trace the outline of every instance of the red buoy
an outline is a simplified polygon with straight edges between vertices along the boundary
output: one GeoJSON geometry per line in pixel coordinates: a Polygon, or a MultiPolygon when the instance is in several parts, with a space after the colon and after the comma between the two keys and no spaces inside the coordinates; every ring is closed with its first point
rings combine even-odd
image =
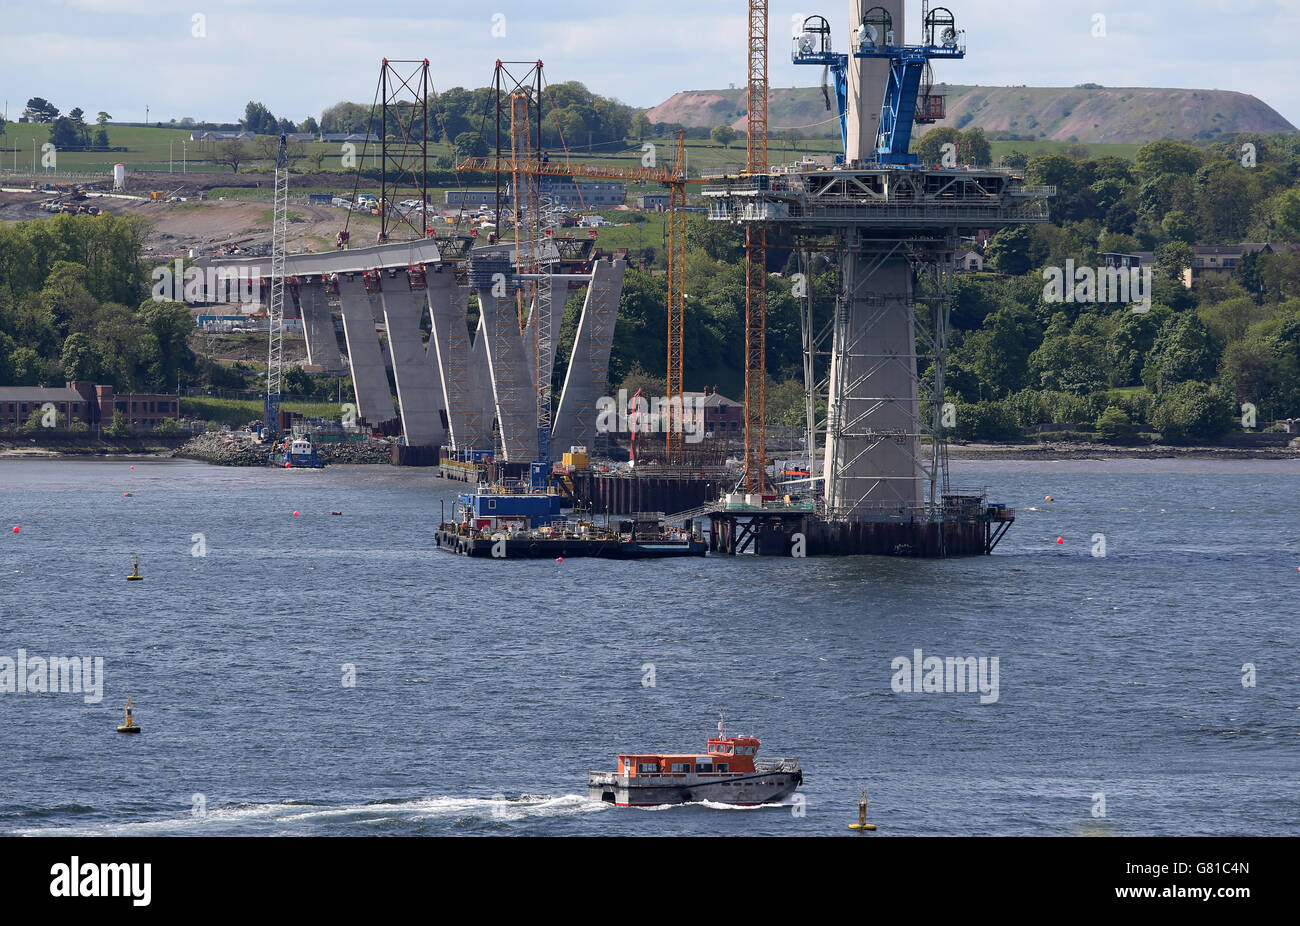
{"type": "Polygon", "coordinates": [[[293,513],[294,518],[299,516],[299,511],[295,510],[293,513]]]}
{"type": "Polygon", "coordinates": [[[20,533],[20,527],[16,525],[12,528],[13,533],[20,533]]]}
{"type": "Polygon", "coordinates": [[[1056,540],[1057,545],[1058,544],[1063,544],[1064,542],[1063,538],[1059,536],[1056,540]]]}
{"type": "Polygon", "coordinates": [[[556,560],[557,563],[563,563],[563,557],[557,557],[556,560]]]}

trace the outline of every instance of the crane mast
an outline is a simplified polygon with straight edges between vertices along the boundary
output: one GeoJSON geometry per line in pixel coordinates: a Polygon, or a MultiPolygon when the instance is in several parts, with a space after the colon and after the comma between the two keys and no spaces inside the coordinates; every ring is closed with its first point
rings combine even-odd
{"type": "MultiPolygon", "coordinates": [[[[765,411],[766,366],[765,361],[766,309],[766,229],[763,225],[746,224],[745,320],[745,423],[744,482],[747,493],[760,493],[766,488],[765,411]]],[[[768,79],[767,58],[768,0],[749,0],[747,159],[746,171],[750,176],[765,175],[767,170],[767,117],[768,79]]]]}
{"type": "Polygon", "coordinates": [[[281,134],[276,158],[269,307],[268,311],[269,339],[265,409],[265,430],[272,437],[279,432],[279,416],[283,367],[283,339],[285,260],[287,229],[287,202],[288,168],[286,152],[287,143],[285,134],[281,134]]]}

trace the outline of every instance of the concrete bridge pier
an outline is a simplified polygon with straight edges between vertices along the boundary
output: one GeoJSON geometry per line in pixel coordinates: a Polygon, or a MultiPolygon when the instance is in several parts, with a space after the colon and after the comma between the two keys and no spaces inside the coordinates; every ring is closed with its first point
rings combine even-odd
{"type": "Polygon", "coordinates": [[[350,274],[340,273],[338,279],[340,307],[359,417],[373,426],[394,418],[396,414],[375,323],[377,319],[383,317],[380,292],[367,292],[367,285],[361,273],[350,274]]]}
{"type": "Polygon", "coordinates": [[[437,352],[432,343],[426,348],[420,326],[426,311],[425,270],[419,268],[413,272],[395,271],[383,281],[383,288],[379,294],[384,316],[404,435],[409,446],[441,446],[446,440],[446,429],[443,424],[446,405],[436,364],[437,352]]]}
{"type": "Polygon", "coordinates": [[[297,290],[309,364],[321,365],[326,371],[337,372],[345,369],[338,345],[334,324],[330,312],[322,278],[315,276],[301,279],[297,290]]]}

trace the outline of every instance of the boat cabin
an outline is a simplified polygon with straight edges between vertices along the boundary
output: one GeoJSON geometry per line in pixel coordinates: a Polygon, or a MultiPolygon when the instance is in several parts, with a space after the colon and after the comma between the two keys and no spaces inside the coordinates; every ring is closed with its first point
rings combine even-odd
{"type": "Polygon", "coordinates": [[[705,775],[725,775],[755,772],[754,758],[760,746],[759,740],[752,737],[720,737],[709,739],[706,754],[619,754],[617,774],[630,777],[656,776],[669,777],[683,777],[688,774],[705,775]]]}
{"type": "Polygon", "coordinates": [[[515,529],[520,530],[546,526],[564,520],[561,509],[562,500],[558,494],[511,491],[489,491],[470,494],[462,494],[459,501],[464,520],[471,524],[478,530],[515,529]]]}

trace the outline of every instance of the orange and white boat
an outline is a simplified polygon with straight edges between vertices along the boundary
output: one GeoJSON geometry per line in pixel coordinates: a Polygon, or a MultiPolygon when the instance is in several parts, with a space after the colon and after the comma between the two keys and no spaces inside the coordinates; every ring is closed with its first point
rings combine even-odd
{"type": "Polygon", "coordinates": [[[751,736],[727,736],[724,720],[718,724],[719,735],[708,740],[706,753],[631,753],[618,755],[618,768],[613,771],[592,771],[589,775],[589,797],[619,806],[648,806],[705,801],[745,806],[777,802],[794,792],[803,781],[797,758],[757,758],[760,740],[751,736]]]}

